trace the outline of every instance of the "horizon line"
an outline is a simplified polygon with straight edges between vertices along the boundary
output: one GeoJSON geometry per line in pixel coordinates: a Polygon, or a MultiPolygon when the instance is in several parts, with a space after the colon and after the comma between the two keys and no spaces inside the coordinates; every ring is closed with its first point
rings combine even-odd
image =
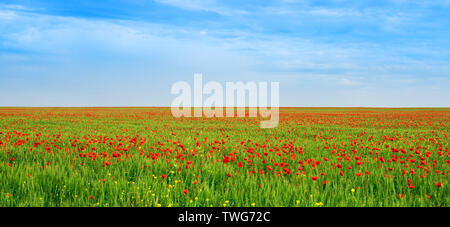
{"type": "MultiPolygon", "coordinates": [[[[384,106],[281,106],[277,108],[371,108],[377,109],[379,108],[402,109],[427,108],[450,108],[450,106],[446,107],[438,106],[400,106],[396,107],[384,106]]],[[[0,108],[172,108],[169,106],[0,106],[0,108]]],[[[256,107],[235,107],[237,106],[231,107],[227,107],[212,107],[215,108],[262,108],[258,106],[256,107]]],[[[187,108],[207,108],[205,107],[184,107],[187,108]]],[[[277,107],[273,107],[267,106],[267,108],[275,108],[277,107]]]]}

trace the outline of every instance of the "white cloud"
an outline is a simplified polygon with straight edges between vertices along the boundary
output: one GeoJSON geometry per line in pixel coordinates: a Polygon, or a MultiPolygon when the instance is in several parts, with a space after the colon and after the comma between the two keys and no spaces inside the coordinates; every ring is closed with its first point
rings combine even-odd
{"type": "Polygon", "coordinates": [[[229,16],[241,14],[248,14],[249,12],[245,10],[233,9],[225,6],[221,4],[215,0],[156,0],[156,2],[188,10],[201,11],[213,12],[222,15],[229,16]]]}
{"type": "Polygon", "coordinates": [[[359,82],[358,81],[345,78],[341,78],[339,81],[339,84],[347,86],[360,86],[363,84],[359,82]]]}
{"type": "Polygon", "coordinates": [[[358,17],[365,15],[365,14],[355,9],[344,9],[346,8],[340,9],[334,9],[320,8],[316,8],[308,11],[308,13],[315,15],[325,16],[336,17],[341,17],[345,16],[345,17],[349,16],[358,17]]]}
{"type": "Polygon", "coordinates": [[[0,20],[11,20],[15,19],[17,15],[12,11],[6,10],[1,10],[0,8],[0,20]]]}
{"type": "Polygon", "coordinates": [[[4,5],[3,8],[17,10],[29,10],[29,8],[27,8],[21,5],[4,5]]]}

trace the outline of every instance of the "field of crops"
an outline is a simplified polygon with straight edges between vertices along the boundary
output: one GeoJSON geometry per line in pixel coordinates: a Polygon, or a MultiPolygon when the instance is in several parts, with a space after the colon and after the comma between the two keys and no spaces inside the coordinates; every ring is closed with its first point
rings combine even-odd
{"type": "Polygon", "coordinates": [[[450,206],[450,188],[449,184],[450,160],[448,147],[450,109],[410,109],[280,108],[280,125],[273,129],[261,129],[257,118],[173,118],[169,108],[0,108],[0,206],[186,206],[245,207],[284,206],[450,206]]]}

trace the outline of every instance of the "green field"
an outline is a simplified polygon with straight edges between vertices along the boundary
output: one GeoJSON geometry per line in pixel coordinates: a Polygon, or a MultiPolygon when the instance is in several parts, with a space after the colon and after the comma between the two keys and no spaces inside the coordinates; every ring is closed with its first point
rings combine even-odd
{"type": "Polygon", "coordinates": [[[443,206],[448,207],[450,203],[450,188],[449,184],[450,160],[448,147],[450,108],[387,109],[367,108],[280,108],[280,125],[272,129],[260,129],[258,118],[173,118],[169,108],[0,108],[0,206],[164,206],[185,207],[190,206],[238,207],[351,206],[423,206],[428,207],[443,206]]]}

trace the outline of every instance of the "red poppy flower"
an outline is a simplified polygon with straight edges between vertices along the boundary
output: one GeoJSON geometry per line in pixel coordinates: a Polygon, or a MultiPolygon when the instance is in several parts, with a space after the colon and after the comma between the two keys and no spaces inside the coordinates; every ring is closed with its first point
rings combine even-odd
{"type": "Polygon", "coordinates": [[[162,179],[165,179],[167,176],[164,174],[161,175],[162,179]]]}
{"type": "Polygon", "coordinates": [[[435,184],[437,187],[441,187],[442,186],[441,182],[439,182],[435,184]]]}

